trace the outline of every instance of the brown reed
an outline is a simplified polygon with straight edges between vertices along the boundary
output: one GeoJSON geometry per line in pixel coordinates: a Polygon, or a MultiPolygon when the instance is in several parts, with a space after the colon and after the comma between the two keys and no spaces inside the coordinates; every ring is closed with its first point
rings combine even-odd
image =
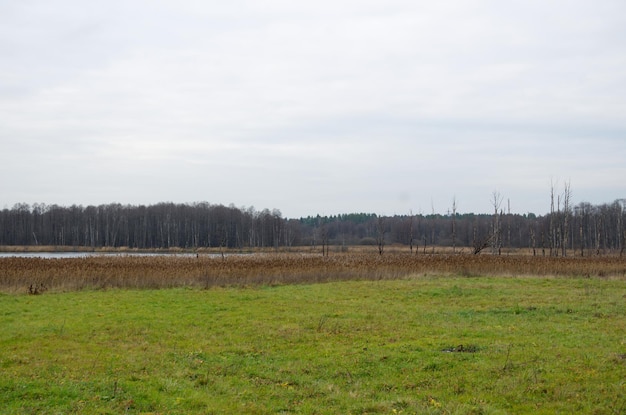
{"type": "Polygon", "coordinates": [[[401,278],[423,275],[461,275],[469,277],[486,275],[626,278],[626,260],[618,257],[538,257],[523,255],[508,255],[504,256],[453,254],[435,255],[411,255],[404,253],[391,253],[380,256],[372,253],[338,253],[325,256],[302,253],[263,253],[255,254],[216,256],[212,255],[184,256],[180,255],[145,256],[97,256],[56,259],[8,257],[0,259],[0,291],[7,293],[25,293],[38,294],[48,291],[63,291],[118,288],[153,289],[177,287],[250,286],[325,282],[341,280],[375,280],[401,278]]]}

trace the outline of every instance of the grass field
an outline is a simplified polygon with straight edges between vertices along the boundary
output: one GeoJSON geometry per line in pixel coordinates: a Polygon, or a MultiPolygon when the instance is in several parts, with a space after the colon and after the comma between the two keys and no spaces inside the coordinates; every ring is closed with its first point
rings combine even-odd
{"type": "Polygon", "coordinates": [[[476,414],[563,413],[618,414],[626,412],[626,286],[622,277],[582,277],[478,276],[473,271],[460,275],[411,274],[388,279],[315,283],[233,286],[210,285],[209,290],[190,286],[165,289],[87,289],[31,295],[0,294],[0,414],[123,414],[299,413],[306,414],[476,414]]]}

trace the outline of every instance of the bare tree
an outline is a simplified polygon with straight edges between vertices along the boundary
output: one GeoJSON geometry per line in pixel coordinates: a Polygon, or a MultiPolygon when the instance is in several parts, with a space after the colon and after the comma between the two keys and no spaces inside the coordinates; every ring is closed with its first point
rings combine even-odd
{"type": "Polygon", "coordinates": [[[550,195],[550,222],[549,226],[550,252],[550,256],[554,255],[553,249],[554,249],[556,244],[555,241],[556,237],[555,222],[555,212],[554,208],[555,188],[553,180],[551,182],[550,195]]]}
{"type": "Polygon", "coordinates": [[[386,231],[385,226],[384,219],[382,216],[378,216],[377,223],[377,239],[376,237],[377,242],[379,255],[383,255],[384,248],[385,242],[385,233],[386,231]]]}
{"type": "Polygon", "coordinates": [[[507,238],[506,245],[507,243],[507,248],[511,249],[511,209],[510,200],[511,199],[507,198],[507,238]]]}
{"type": "Polygon", "coordinates": [[[0,245],[64,245],[89,247],[120,246],[143,249],[173,247],[189,248],[212,247],[218,248],[267,247],[279,248],[285,246],[312,245],[316,251],[321,241],[324,257],[329,253],[329,244],[340,240],[347,245],[359,243],[379,244],[379,254],[389,243],[404,243],[419,252],[419,242],[423,241],[425,254],[429,243],[433,252],[438,241],[449,246],[473,246],[477,253],[490,246],[496,254],[503,247],[532,247],[534,255],[560,255],[591,255],[609,252],[624,256],[626,245],[626,201],[618,200],[610,204],[593,205],[584,201],[573,207],[571,187],[568,181],[563,188],[551,188],[551,212],[542,217],[511,214],[507,205],[502,209],[500,194],[494,192],[493,213],[459,215],[456,197],[446,217],[432,213],[407,216],[379,217],[374,214],[353,214],[336,217],[312,217],[296,219],[283,218],[278,210],[240,209],[234,206],[212,205],[206,202],[190,204],[161,203],[150,206],[136,206],[113,204],[96,206],[18,205],[0,210],[0,245]]]}
{"type": "Polygon", "coordinates": [[[492,254],[500,254],[501,250],[501,238],[500,234],[501,220],[499,213],[503,198],[499,192],[496,189],[492,194],[492,205],[494,208],[494,215],[492,229],[492,254]]]}
{"type": "Polygon", "coordinates": [[[328,228],[326,224],[323,224],[321,228],[321,234],[322,252],[322,256],[328,256],[329,254],[329,241],[328,228]]]}
{"type": "Polygon", "coordinates": [[[598,256],[600,255],[601,239],[602,217],[600,213],[596,213],[594,216],[595,237],[596,245],[596,255],[598,256]]]}
{"type": "Polygon", "coordinates": [[[431,199],[431,217],[432,221],[431,232],[431,238],[432,254],[436,253],[435,252],[435,231],[436,219],[434,205],[432,198],[431,199]]]}
{"type": "Polygon", "coordinates": [[[475,236],[474,243],[474,252],[473,250],[474,255],[478,255],[483,249],[487,248],[492,241],[495,235],[494,234],[490,234],[485,238],[479,241],[475,236]]]}
{"type": "Polygon", "coordinates": [[[567,256],[567,246],[569,234],[569,221],[571,213],[571,186],[569,181],[566,181],[564,185],[563,202],[563,231],[561,232],[562,238],[561,249],[562,247],[562,256],[567,256]]]}
{"type": "Polygon", "coordinates": [[[619,252],[620,259],[624,254],[624,245],[626,245],[626,225],[623,223],[626,222],[626,199],[618,199],[619,207],[619,214],[617,224],[617,229],[620,249],[619,252]]]}
{"type": "Polygon", "coordinates": [[[414,216],[412,210],[410,211],[409,224],[409,237],[410,251],[412,254],[413,250],[413,245],[414,237],[413,235],[414,231],[413,226],[414,220],[414,216]]]}
{"type": "Polygon", "coordinates": [[[452,206],[452,237],[453,253],[455,253],[456,249],[456,211],[457,209],[456,196],[453,197],[452,206]]]}
{"type": "Polygon", "coordinates": [[[579,229],[580,249],[580,253],[582,258],[584,255],[585,242],[584,235],[584,225],[586,217],[585,210],[585,205],[586,204],[582,203],[579,206],[579,229]]]}

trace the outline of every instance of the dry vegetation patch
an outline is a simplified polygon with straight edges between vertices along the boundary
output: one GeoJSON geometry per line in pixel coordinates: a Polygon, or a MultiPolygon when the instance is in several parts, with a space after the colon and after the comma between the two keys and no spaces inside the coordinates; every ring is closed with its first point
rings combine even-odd
{"type": "Polygon", "coordinates": [[[302,253],[263,253],[225,256],[205,255],[192,256],[174,255],[148,256],[93,256],[81,258],[48,259],[40,258],[0,258],[0,290],[7,292],[39,294],[46,291],[68,291],[88,289],[127,288],[167,288],[185,286],[204,288],[220,286],[272,285],[302,283],[313,283],[356,279],[371,280],[403,278],[412,275],[435,274],[473,276],[483,275],[592,277],[621,278],[626,277],[626,260],[618,257],[536,257],[521,255],[493,256],[487,255],[413,255],[396,253],[382,255],[355,253],[334,254],[328,257],[302,253]]]}

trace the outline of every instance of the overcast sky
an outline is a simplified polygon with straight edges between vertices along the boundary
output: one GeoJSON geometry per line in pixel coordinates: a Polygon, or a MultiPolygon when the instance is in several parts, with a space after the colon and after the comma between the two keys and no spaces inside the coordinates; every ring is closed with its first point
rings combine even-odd
{"type": "Polygon", "coordinates": [[[210,203],[282,210],[284,217],[357,212],[395,214],[447,212],[455,198],[459,212],[491,213],[494,190],[499,192],[514,213],[548,212],[551,183],[560,192],[565,181],[570,181],[573,202],[603,203],[626,197],[626,2],[622,0],[460,0],[456,1],[344,0],[302,2],[282,0],[176,1],[135,0],[79,1],[0,1],[0,209],[17,203],[76,204],[185,202],[206,201],[210,203]]]}

